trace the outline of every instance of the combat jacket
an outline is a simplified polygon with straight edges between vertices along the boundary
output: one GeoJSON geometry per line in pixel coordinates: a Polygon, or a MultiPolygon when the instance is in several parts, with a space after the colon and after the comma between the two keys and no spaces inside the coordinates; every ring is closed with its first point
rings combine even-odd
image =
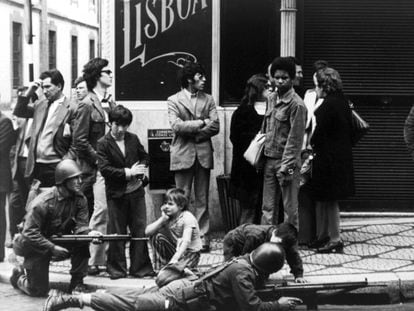
{"type": "Polygon", "coordinates": [[[218,311],[227,311],[231,310],[246,311],[261,311],[280,310],[277,300],[268,302],[262,301],[257,295],[255,290],[263,287],[264,281],[268,276],[260,276],[252,266],[248,254],[237,259],[226,268],[209,279],[204,281],[208,294],[210,304],[218,311]]]}
{"type": "Polygon", "coordinates": [[[269,98],[270,108],[265,115],[265,125],[263,129],[266,134],[264,153],[266,157],[281,160],[281,171],[285,172],[290,168],[300,167],[300,156],[305,130],[307,110],[302,99],[296,94],[293,88],[280,97],[274,92],[269,98]]]}
{"type": "Polygon", "coordinates": [[[69,234],[87,234],[90,230],[88,226],[88,210],[87,201],[83,194],[67,197],[62,196],[58,191],[57,187],[52,187],[51,189],[40,194],[30,203],[25,219],[20,241],[26,249],[25,251],[32,250],[39,254],[50,255],[54,245],[49,239],[52,235],[69,234]]]}

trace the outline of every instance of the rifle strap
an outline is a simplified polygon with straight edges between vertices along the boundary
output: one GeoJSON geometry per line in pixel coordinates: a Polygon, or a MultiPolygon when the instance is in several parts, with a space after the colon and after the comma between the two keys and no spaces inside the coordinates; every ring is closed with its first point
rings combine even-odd
{"type": "Polygon", "coordinates": [[[225,269],[230,265],[238,260],[238,258],[234,258],[230,260],[229,260],[222,264],[216,267],[212,270],[208,272],[198,279],[197,282],[201,282],[210,278],[214,276],[225,269]]]}

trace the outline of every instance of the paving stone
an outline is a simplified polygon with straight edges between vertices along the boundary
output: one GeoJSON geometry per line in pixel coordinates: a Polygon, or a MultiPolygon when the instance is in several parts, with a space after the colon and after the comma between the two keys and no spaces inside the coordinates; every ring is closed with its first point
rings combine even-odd
{"type": "Polygon", "coordinates": [[[362,256],[372,256],[388,252],[395,249],[394,247],[374,244],[373,245],[367,244],[358,243],[356,244],[352,244],[344,248],[344,253],[351,255],[362,256]]]}
{"type": "Polygon", "coordinates": [[[322,275],[326,275],[347,274],[358,274],[371,273],[372,271],[360,269],[356,269],[343,267],[339,266],[340,267],[328,267],[324,269],[308,273],[306,274],[313,276],[322,275]]]}
{"type": "Polygon", "coordinates": [[[410,236],[414,237],[414,229],[410,229],[412,230],[409,230],[399,233],[399,235],[406,236],[410,236]]]}
{"type": "Polygon", "coordinates": [[[396,250],[384,253],[379,255],[379,257],[384,258],[401,259],[405,260],[409,260],[413,261],[414,259],[414,249],[410,248],[401,248],[396,250]]]}
{"type": "Polygon", "coordinates": [[[312,264],[329,265],[327,266],[334,265],[338,265],[343,264],[347,262],[358,260],[362,257],[357,256],[342,254],[315,254],[310,256],[305,257],[302,259],[304,263],[312,264]]]}
{"type": "Polygon", "coordinates": [[[412,265],[408,265],[394,270],[394,272],[413,272],[414,270],[414,264],[410,264],[412,265]]]}
{"type": "Polygon", "coordinates": [[[388,245],[398,247],[403,247],[410,246],[414,245],[414,239],[413,237],[401,236],[393,235],[395,236],[386,236],[370,240],[365,243],[371,244],[388,245]]]}
{"type": "Polygon", "coordinates": [[[364,258],[364,259],[343,264],[344,267],[362,269],[366,269],[372,271],[372,272],[389,271],[411,264],[411,261],[403,260],[386,259],[376,258],[364,258]]]}
{"type": "Polygon", "coordinates": [[[357,229],[357,231],[364,232],[380,234],[395,234],[404,231],[410,230],[413,227],[409,226],[400,224],[382,224],[380,225],[370,225],[363,227],[357,229]]]}
{"type": "Polygon", "coordinates": [[[341,237],[344,242],[363,242],[372,239],[377,238],[383,236],[380,234],[374,234],[365,232],[355,231],[347,231],[341,233],[341,237]]]}
{"type": "Polygon", "coordinates": [[[326,268],[324,265],[310,264],[305,264],[303,265],[304,271],[305,277],[306,275],[306,274],[326,268]]]}

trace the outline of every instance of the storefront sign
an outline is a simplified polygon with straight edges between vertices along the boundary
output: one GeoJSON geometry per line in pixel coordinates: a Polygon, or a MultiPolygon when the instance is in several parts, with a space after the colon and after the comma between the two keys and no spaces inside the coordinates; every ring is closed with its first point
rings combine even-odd
{"type": "Polygon", "coordinates": [[[180,87],[177,81],[177,70],[188,60],[201,63],[206,70],[207,77],[211,77],[211,58],[212,38],[211,29],[212,7],[211,0],[124,0],[115,2],[115,62],[116,100],[164,100],[169,96],[178,91],[180,87]]]}

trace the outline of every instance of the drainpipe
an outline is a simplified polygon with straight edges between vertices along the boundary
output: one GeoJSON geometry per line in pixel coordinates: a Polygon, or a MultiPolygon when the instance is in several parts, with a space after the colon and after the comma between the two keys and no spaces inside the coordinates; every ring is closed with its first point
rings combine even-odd
{"type": "Polygon", "coordinates": [[[281,33],[280,56],[295,56],[296,36],[296,11],[297,13],[296,4],[296,0],[281,0],[281,10],[280,8],[281,16],[281,33]]]}

